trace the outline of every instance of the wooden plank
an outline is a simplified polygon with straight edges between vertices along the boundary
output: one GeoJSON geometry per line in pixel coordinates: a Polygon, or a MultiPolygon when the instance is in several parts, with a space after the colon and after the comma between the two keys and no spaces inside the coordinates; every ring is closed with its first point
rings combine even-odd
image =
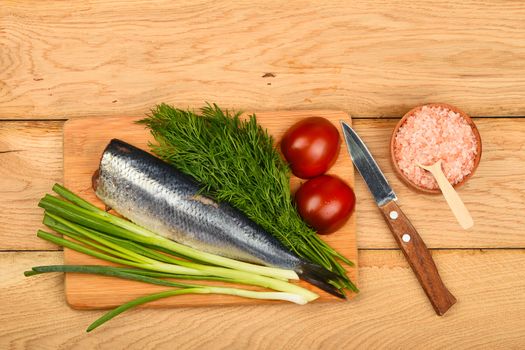
{"type": "MultiPolygon", "coordinates": [[[[153,139],[143,125],[135,125],[136,117],[108,117],[102,125],[97,117],[68,120],[64,127],[64,185],[103,209],[105,205],[97,198],[92,188],[91,176],[99,166],[100,156],[111,138],[119,138],[147,150],[147,143],[153,139]]],[[[68,302],[72,307],[82,309],[104,308],[116,306],[129,299],[145,294],[155,293],[162,289],[155,286],[140,284],[129,281],[111,281],[104,277],[74,274],[66,274],[66,293],[68,302]]],[[[313,115],[326,118],[338,127],[339,120],[351,120],[344,112],[315,110],[311,111],[278,111],[257,113],[258,121],[277,140],[281,139],[286,130],[298,121],[313,115]]],[[[267,301],[248,299],[240,299],[232,296],[220,295],[184,295],[179,298],[163,299],[151,304],[157,306],[190,306],[202,304],[219,305],[263,303],[267,301]]],[[[348,222],[336,232],[323,237],[332,247],[352,261],[357,262],[357,252],[355,214],[348,221],[348,222]]],[[[353,167],[349,154],[343,150],[331,170],[338,174],[346,174],[345,179],[352,188],[354,183],[353,167]]],[[[93,264],[92,259],[80,253],[67,249],[64,255],[66,264],[93,264]]],[[[303,287],[313,290],[320,295],[319,301],[342,301],[305,282],[301,281],[303,287]]],[[[348,269],[348,275],[353,282],[357,284],[357,266],[348,269]]],[[[293,192],[299,185],[301,180],[293,176],[291,186],[293,192]]]]}
{"type": "MultiPolygon", "coordinates": [[[[475,226],[471,231],[461,231],[442,197],[416,194],[403,185],[392,172],[386,146],[396,120],[354,120],[355,127],[367,143],[400,198],[400,203],[430,247],[435,248],[499,248],[512,247],[525,248],[523,229],[525,225],[525,191],[523,180],[525,169],[525,124],[522,119],[490,118],[476,120],[483,142],[483,155],[479,169],[470,182],[458,191],[474,216],[475,226]],[[428,213],[433,213],[430,220],[428,213]]],[[[53,182],[62,180],[62,153],[61,122],[0,122],[0,170],[2,177],[0,184],[0,232],[2,236],[0,250],[43,249],[55,248],[33,236],[41,220],[40,211],[36,206],[38,200],[51,186],[53,182]],[[21,149],[25,152],[10,152],[21,149]]],[[[358,244],[359,248],[394,248],[395,244],[360,177],[356,176],[358,244]]]]}
{"type": "Polygon", "coordinates": [[[65,304],[62,275],[53,274],[24,278],[22,272],[32,266],[62,263],[62,252],[38,253],[0,253],[0,302],[2,306],[0,348],[6,349],[39,348],[64,348],[195,349],[287,349],[414,348],[435,349],[458,348],[523,348],[525,344],[525,320],[523,316],[525,308],[525,250],[492,250],[488,251],[434,251],[433,254],[444,278],[459,301],[443,318],[436,316],[403,257],[398,251],[360,251],[360,271],[361,293],[354,301],[335,304],[240,306],[167,309],[144,309],[127,312],[90,334],[84,333],[87,326],[104,313],[72,310],[65,304]]]}
{"type": "Polygon", "coordinates": [[[204,100],[219,101],[222,106],[244,108],[248,110],[305,109],[341,109],[352,115],[375,116],[380,115],[399,116],[415,105],[425,102],[448,102],[474,115],[523,115],[525,94],[525,8],[520,1],[480,1],[426,0],[415,3],[402,1],[367,1],[348,3],[344,0],[326,1],[205,1],[176,2],[118,1],[65,2],[61,1],[7,1],[0,8],[0,101],[2,118],[45,118],[56,117],[142,115],[155,103],[164,101],[184,106],[200,106],[204,100]]]}
{"type": "Polygon", "coordinates": [[[55,182],[62,182],[62,130],[63,122],[19,121],[21,122],[0,122],[0,237],[0,250],[13,250],[56,249],[55,246],[37,238],[35,234],[37,229],[41,227],[42,211],[37,205],[40,198],[48,191],[55,182]]]}

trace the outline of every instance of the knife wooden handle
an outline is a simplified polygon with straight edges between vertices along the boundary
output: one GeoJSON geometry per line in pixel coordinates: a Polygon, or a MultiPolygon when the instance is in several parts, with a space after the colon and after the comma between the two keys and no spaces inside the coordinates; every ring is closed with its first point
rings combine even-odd
{"type": "Polygon", "coordinates": [[[442,281],[430,252],[420,236],[409,220],[394,201],[391,201],[380,208],[386,222],[414,272],[437,314],[441,316],[453,305],[456,303],[456,298],[451,294],[442,281]]]}

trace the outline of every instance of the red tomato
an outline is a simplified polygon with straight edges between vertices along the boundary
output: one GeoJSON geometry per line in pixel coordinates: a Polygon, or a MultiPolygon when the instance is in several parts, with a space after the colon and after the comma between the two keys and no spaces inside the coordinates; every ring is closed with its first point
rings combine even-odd
{"type": "Polygon", "coordinates": [[[321,117],[311,117],[300,121],[287,130],[281,142],[281,149],[284,156],[290,164],[293,173],[300,178],[311,178],[325,173],[333,164],[337,158],[340,145],[340,140],[338,131],[334,125],[326,119],[321,117]]]}
{"type": "Polygon", "coordinates": [[[356,198],[354,192],[348,185],[338,178],[328,175],[323,175],[309,180],[302,185],[296,193],[295,198],[299,213],[304,220],[320,234],[326,234],[331,233],[342,227],[351,215],[355,207],[356,198]]]}

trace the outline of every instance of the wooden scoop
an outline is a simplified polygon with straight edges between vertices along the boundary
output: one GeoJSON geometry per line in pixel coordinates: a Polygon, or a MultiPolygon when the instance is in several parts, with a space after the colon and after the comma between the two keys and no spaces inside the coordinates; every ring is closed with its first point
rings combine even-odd
{"type": "Polygon", "coordinates": [[[473,220],[468,210],[457,193],[444,174],[441,165],[441,159],[432,165],[427,166],[417,163],[418,166],[432,173],[440,188],[450,208],[463,229],[469,229],[474,225],[473,220]]]}

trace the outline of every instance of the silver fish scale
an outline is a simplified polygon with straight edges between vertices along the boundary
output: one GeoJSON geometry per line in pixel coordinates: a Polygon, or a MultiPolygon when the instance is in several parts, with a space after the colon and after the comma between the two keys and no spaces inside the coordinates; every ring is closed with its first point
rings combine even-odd
{"type": "Polygon", "coordinates": [[[170,239],[197,249],[239,260],[285,268],[294,269],[300,264],[301,260],[290,252],[276,239],[237,210],[224,203],[219,203],[198,194],[199,187],[196,182],[169,165],[145,152],[118,140],[113,140],[104,151],[100,165],[98,177],[94,182],[97,196],[105,203],[125,217],[137,224],[170,239]]]}

